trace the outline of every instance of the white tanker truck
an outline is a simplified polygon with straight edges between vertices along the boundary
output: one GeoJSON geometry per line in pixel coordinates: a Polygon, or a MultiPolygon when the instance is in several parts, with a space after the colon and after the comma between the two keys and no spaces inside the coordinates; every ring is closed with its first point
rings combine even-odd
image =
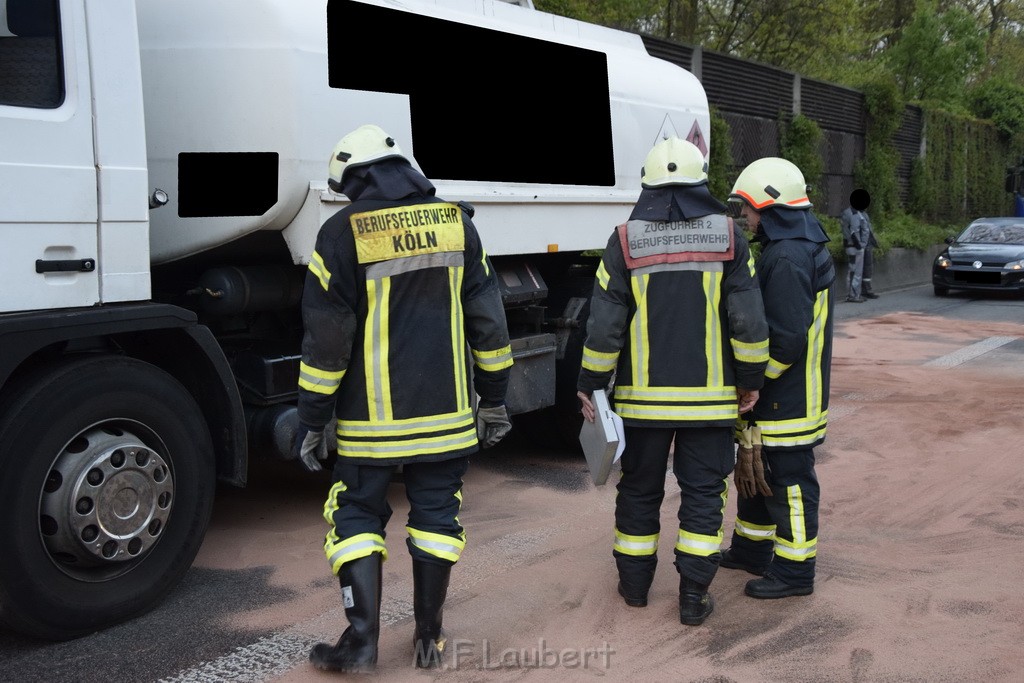
{"type": "Polygon", "coordinates": [[[48,640],[76,637],[144,613],[164,598],[191,565],[207,528],[216,482],[245,486],[248,459],[263,453],[289,457],[301,334],[300,297],[306,264],[321,223],[347,201],[326,188],[327,157],[338,137],[364,123],[377,123],[395,137],[447,200],[468,202],[501,284],[516,359],[507,402],[515,419],[551,414],[571,433],[577,414],[574,388],[595,261],[583,252],[602,248],[613,226],[625,220],[638,193],[643,157],[660,135],[678,134],[708,149],[709,115],[705,93],[691,73],[647,53],[639,36],[542,13],[526,0],[0,0],[0,540],[0,624],[48,640]]]}

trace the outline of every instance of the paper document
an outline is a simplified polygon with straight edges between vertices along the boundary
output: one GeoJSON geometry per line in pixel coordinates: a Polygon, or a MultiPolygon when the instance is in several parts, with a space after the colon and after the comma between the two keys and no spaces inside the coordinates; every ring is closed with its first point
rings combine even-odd
{"type": "Polygon", "coordinates": [[[623,424],[621,418],[611,410],[606,391],[598,390],[593,392],[591,399],[595,409],[595,422],[584,419],[579,438],[595,485],[604,485],[610,473],[612,464],[618,460],[622,453],[625,445],[623,424]]]}

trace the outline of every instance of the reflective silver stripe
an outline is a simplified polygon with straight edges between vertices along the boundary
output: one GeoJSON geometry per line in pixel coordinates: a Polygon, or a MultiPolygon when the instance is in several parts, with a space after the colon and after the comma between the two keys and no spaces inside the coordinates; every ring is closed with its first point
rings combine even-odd
{"type": "Polygon", "coordinates": [[[615,387],[615,398],[629,400],[700,400],[719,399],[725,401],[732,401],[736,399],[735,387],[638,387],[631,385],[621,385],[615,387]]]}
{"type": "Polygon", "coordinates": [[[658,264],[637,268],[630,272],[639,275],[647,275],[658,272],[685,271],[716,272],[723,272],[723,263],[719,261],[710,261],[708,262],[685,262],[658,264]]]}
{"type": "Polygon", "coordinates": [[[721,292],[720,282],[721,276],[717,273],[705,273],[702,277],[707,302],[705,326],[705,336],[706,344],[705,349],[707,368],[707,386],[717,386],[722,384],[724,375],[723,360],[723,354],[721,348],[721,335],[719,311],[721,292]]]}
{"type": "Polygon", "coordinates": [[[769,358],[765,373],[767,377],[773,379],[777,378],[786,370],[790,367],[790,365],[781,363],[775,359],[769,358]]]}
{"type": "Polygon", "coordinates": [[[752,525],[744,522],[743,520],[737,519],[734,526],[736,532],[743,536],[754,539],[771,539],[775,537],[776,526],[772,525],[768,527],[762,527],[758,525],[752,525]]]}
{"type": "Polygon", "coordinates": [[[451,543],[444,543],[411,536],[411,542],[417,547],[431,554],[437,555],[442,553],[456,556],[457,557],[461,555],[461,547],[451,543]]]}
{"type": "Polygon", "coordinates": [[[665,406],[651,406],[626,403],[616,400],[616,410],[622,418],[650,419],[655,420],[659,419],[666,420],[673,419],[728,420],[735,419],[738,415],[738,407],[736,403],[719,405],[697,406],[665,406]]]}
{"type": "Polygon", "coordinates": [[[374,263],[366,268],[366,278],[377,280],[387,277],[391,277],[400,274],[428,268],[460,266],[464,265],[464,256],[462,252],[437,252],[439,253],[424,254],[374,263]]]}
{"type": "Polygon", "coordinates": [[[384,422],[371,422],[339,421],[337,431],[339,436],[347,434],[370,434],[393,435],[401,433],[417,433],[447,429],[458,424],[471,422],[473,415],[471,410],[461,411],[462,412],[423,418],[417,418],[384,422]]]}
{"type": "Polygon", "coordinates": [[[347,545],[336,549],[328,556],[328,560],[332,567],[340,560],[345,561],[345,558],[355,559],[364,556],[376,551],[383,551],[385,548],[384,542],[376,538],[370,538],[365,540],[347,545]]]}
{"type": "Polygon", "coordinates": [[[441,437],[433,437],[386,442],[366,442],[345,440],[339,437],[338,444],[338,452],[340,456],[357,457],[400,457],[400,456],[442,452],[469,447],[477,443],[476,427],[463,433],[441,437]]]}
{"type": "Polygon", "coordinates": [[[721,544],[722,536],[714,537],[698,534],[694,534],[680,529],[677,537],[676,548],[681,552],[703,556],[707,556],[719,551],[721,544]]]}
{"type": "Polygon", "coordinates": [[[582,358],[582,366],[595,372],[607,372],[615,369],[620,352],[598,352],[584,346],[582,358]]]}
{"type": "Polygon", "coordinates": [[[473,349],[472,352],[477,366],[485,370],[499,370],[512,365],[513,359],[510,347],[506,347],[493,352],[483,352],[473,349]]]}
{"type": "Polygon", "coordinates": [[[808,345],[807,372],[807,413],[812,414],[818,413],[821,409],[823,401],[822,392],[823,385],[822,374],[822,362],[825,339],[824,330],[828,312],[828,290],[824,290],[818,294],[815,305],[815,317],[809,334],[808,345]]]}
{"type": "Polygon", "coordinates": [[[634,336],[633,343],[631,350],[634,380],[645,385],[647,381],[647,371],[645,361],[645,354],[648,348],[645,343],[648,312],[645,297],[648,279],[644,276],[632,276],[633,291],[636,302],[636,312],[630,325],[634,336]]]}
{"type": "Polygon", "coordinates": [[[371,347],[371,362],[372,382],[374,398],[372,407],[373,413],[379,421],[386,419],[384,399],[384,389],[382,373],[382,363],[387,362],[387,358],[382,355],[382,319],[385,315],[383,310],[387,304],[387,298],[382,290],[387,290],[387,280],[381,280],[379,290],[375,287],[376,294],[375,303],[372,314],[371,347]]]}

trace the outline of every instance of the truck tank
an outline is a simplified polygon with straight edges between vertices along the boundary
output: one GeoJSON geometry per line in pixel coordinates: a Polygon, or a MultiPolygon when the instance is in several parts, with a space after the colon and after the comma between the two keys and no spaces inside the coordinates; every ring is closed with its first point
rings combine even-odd
{"type": "Polygon", "coordinates": [[[327,155],[339,137],[363,123],[377,123],[395,137],[446,199],[468,201],[476,207],[476,223],[492,257],[603,248],[612,227],[626,218],[639,190],[640,171],[646,152],[661,134],[672,133],[708,145],[709,115],[703,88],[690,72],[647,54],[638,35],[591,25],[499,1],[467,0],[384,2],[325,0],[140,0],[137,4],[151,186],[168,192],[168,205],[151,213],[152,262],[159,264],[182,259],[259,231],[282,231],[294,264],[306,263],[321,222],[346,202],[326,188],[327,155]]]}

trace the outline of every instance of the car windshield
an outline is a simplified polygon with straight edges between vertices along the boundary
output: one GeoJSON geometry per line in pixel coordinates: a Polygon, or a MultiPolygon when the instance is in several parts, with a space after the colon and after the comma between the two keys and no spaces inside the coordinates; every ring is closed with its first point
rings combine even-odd
{"type": "Polygon", "coordinates": [[[958,238],[958,242],[997,244],[1013,244],[1024,245],[1024,222],[1009,224],[979,223],[970,225],[958,238]]]}

